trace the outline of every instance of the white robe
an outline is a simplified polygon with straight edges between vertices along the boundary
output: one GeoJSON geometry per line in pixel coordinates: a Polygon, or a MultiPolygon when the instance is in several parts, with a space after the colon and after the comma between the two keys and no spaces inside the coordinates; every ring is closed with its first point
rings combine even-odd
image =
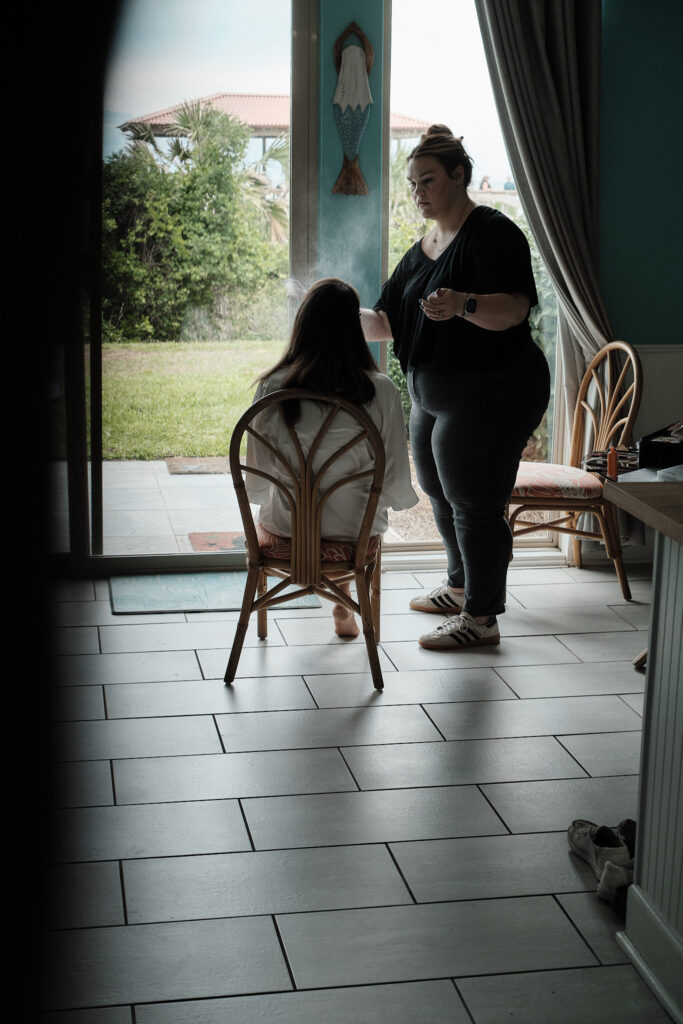
{"type": "MultiPolygon", "coordinates": [[[[399,391],[391,380],[381,373],[370,373],[376,390],[374,398],[363,407],[378,428],[385,446],[386,462],[384,482],[371,533],[384,533],[388,525],[387,508],[398,510],[414,506],[419,500],[411,484],[405,425],[399,391]]],[[[370,484],[370,477],[338,488],[323,508],[322,533],[326,539],[353,540],[357,537],[370,484]]],[[[279,536],[288,537],[292,534],[289,506],[276,486],[247,472],[245,480],[249,502],[261,506],[258,519],[266,529],[279,536]]],[[[347,413],[340,411],[326,434],[314,461],[314,471],[318,470],[330,455],[358,433],[358,424],[347,413]]],[[[355,446],[340,459],[323,478],[323,493],[338,480],[370,466],[369,445],[365,442],[355,446]]],[[[294,450],[278,410],[272,408],[265,411],[254,425],[295,465],[294,450]]],[[[300,415],[294,427],[303,449],[307,452],[329,409],[312,402],[302,402],[300,415]]],[[[288,478],[281,465],[267,449],[248,436],[246,463],[286,482],[288,478]]],[[[278,389],[286,372],[282,369],[258,385],[254,401],[278,389]]]]}

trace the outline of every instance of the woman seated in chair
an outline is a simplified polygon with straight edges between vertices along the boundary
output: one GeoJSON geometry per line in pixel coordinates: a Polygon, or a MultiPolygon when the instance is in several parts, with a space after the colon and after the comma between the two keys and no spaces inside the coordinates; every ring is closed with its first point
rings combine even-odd
{"type": "MultiPolygon", "coordinates": [[[[361,326],[359,296],[351,285],[331,277],[317,282],[308,289],[296,314],[289,343],[280,360],[260,377],[254,402],[279,389],[300,388],[337,396],[365,409],[377,427],[385,446],[386,464],[384,480],[371,534],[385,533],[388,525],[387,508],[402,509],[414,506],[419,500],[411,484],[406,428],[399,391],[388,377],[380,372],[367,346],[361,326]]],[[[338,488],[325,504],[322,519],[323,538],[344,541],[356,541],[367,499],[367,482],[363,479],[338,488]]],[[[290,509],[277,486],[247,472],[246,485],[250,503],[261,506],[256,527],[260,542],[268,536],[291,537],[290,509]]],[[[294,428],[304,451],[308,450],[327,412],[320,405],[293,400],[284,407],[288,424],[294,428]]],[[[315,457],[317,467],[358,433],[358,425],[345,412],[339,413],[315,457]]],[[[335,482],[368,466],[366,446],[358,445],[348,451],[325,477],[325,491],[335,482]]],[[[293,446],[275,410],[266,409],[259,419],[259,427],[281,451],[293,446]],[[262,418],[272,416],[272,424],[262,418]]],[[[262,446],[248,439],[246,464],[282,479],[282,471],[276,459],[262,446]]],[[[337,603],[332,610],[337,636],[356,636],[360,632],[352,611],[337,603]]],[[[350,584],[339,583],[343,591],[349,595],[350,584]]]]}

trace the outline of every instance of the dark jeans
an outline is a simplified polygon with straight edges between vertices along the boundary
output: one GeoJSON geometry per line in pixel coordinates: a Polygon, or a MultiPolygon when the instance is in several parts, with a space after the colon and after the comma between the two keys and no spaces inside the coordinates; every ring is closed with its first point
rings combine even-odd
{"type": "Polygon", "coordinates": [[[512,552],[512,537],[504,512],[513,487],[523,447],[543,417],[549,398],[549,374],[544,355],[536,346],[512,367],[494,371],[469,371],[425,365],[408,369],[408,386],[412,401],[410,432],[413,458],[420,487],[430,498],[437,527],[442,536],[448,559],[448,581],[451,586],[465,588],[464,610],[474,616],[493,615],[504,611],[506,575],[512,552]]]}

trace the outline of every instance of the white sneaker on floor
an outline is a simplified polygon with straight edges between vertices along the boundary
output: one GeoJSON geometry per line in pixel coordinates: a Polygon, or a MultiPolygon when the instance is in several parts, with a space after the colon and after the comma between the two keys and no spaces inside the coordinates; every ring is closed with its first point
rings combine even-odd
{"type": "Polygon", "coordinates": [[[607,860],[603,869],[597,889],[597,894],[600,898],[611,902],[619,888],[627,887],[633,883],[634,873],[633,860],[620,864],[614,864],[611,860],[607,860]]]}
{"type": "Polygon", "coordinates": [[[568,840],[571,850],[589,864],[599,880],[608,861],[615,865],[622,865],[631,860],[631,855],[616,830],[608,826],[601,825],[582,819],[577,819],[572,822],[568,829],[568,840]]]}
{"type": "Polygon", "coordinates": [[[419,644],[422,648],[433,650],[449,650],[454,651],[479,646],[500,644],[500,635],[498,625],[495,617],[491,617],[487,623],[479,624],[468,612],[463,612],[448,619],[435,630],[420,637],[419,644]]]}
{"type": "Polygon", "coordinates": [[[414,610],[431,613],[459,614],[462,610],[461,602],[464,598],[459,593],[456,597],[446,580],[441,585],[429,593],[417,595],[410,600],[409,607],[414,610]]]}

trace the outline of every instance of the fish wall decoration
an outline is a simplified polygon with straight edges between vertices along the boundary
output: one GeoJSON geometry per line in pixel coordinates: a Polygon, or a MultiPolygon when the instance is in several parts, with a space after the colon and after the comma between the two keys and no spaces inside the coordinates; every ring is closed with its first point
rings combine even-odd
{"type": "Polygon", "coordinates": [[[334,116],[344,152],[343,166],[331,192],[349,195],[367,195],[369,191],[359,167],[358,159],[360,144],[369,120],[373,101],[369,85],[368,75],[374,60],[374,49],[356,22],[351,22],[334,44],[333,55],[338,77],[336,89],[333,98],[334,116]],[[350,35],[355,35],[360,39],[362,46],[356,44],[342,45],[350,35]]]}

